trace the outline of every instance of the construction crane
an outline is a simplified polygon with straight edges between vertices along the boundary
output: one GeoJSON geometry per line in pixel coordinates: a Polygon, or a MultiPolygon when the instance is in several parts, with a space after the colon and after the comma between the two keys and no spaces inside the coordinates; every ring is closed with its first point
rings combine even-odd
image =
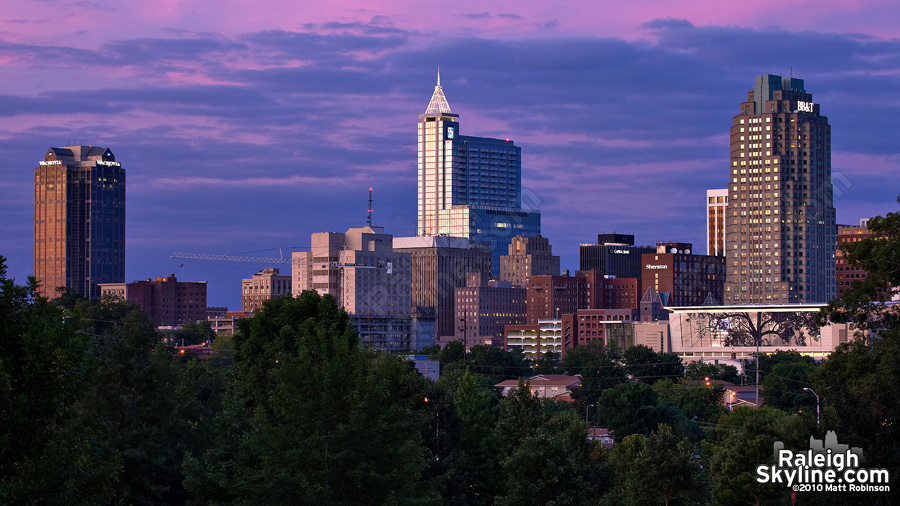
{"type": "Polygon", "coordinates": [[[258,257],[218,254],[186,253],[173,252],[171,258],[198,260],[221,261],[270,264],[286,264],[295,267],[305,266],[315,268],[333,270],[339,273],[339,277],[337,290],[340,295],[340,303],[343,308],[345,299],[344,288],[344,268],[365,269],[376,269],[385,268],[389,275],[392,271],[392,264],[380,262],[376,265],[363,265],[346,262],[346,247],[341,247],[337,261],[316,261],[302,258],[294,259],[267,257],[258,257]]]}
{"type": "Polygon", "coordinates": [[[228,261],[250,263],[275,264],[292,264],[295,262],[291,259],[268,257],[257,257],[215,254],[185,253],[176,252],[171,254],[171,258],[199,260],[224,261],[228,261]]]}

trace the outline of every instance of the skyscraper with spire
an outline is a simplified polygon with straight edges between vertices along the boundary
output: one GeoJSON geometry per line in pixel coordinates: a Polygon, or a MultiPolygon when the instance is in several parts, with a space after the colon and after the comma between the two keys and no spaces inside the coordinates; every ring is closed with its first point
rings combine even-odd
{"type": "Polygon", "coordinates": [[[509,140],[460,135],[459,115],[452,112],[441,85],[439,71],[437,83],[425,113],[419,115],[418,132],[418,236],[450,236],[467,238],[471,244],[488,244],[493,252],[493,275],[499,275],[500,256],[505,254],[512,238],[516,236],[534,237],[540,234],[540,213],[536,210],[522,208],[521,173],[521,149],[509,140]]]}

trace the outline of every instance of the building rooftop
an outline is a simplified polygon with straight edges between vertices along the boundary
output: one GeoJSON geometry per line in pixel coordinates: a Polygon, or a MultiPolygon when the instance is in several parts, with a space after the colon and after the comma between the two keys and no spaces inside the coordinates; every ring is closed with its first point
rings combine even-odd
{"type": "Polygon", "coordinates": [[[440,79],[440,72],[438,69],[437,79],[437,83],[434,91],[425,113],[426,116],[438,116],[452,113],[450,107],[442,90],[440,79]]]}

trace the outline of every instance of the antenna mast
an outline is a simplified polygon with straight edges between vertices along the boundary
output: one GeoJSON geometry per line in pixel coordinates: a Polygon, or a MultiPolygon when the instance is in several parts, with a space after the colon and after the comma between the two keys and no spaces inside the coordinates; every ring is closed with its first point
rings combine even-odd
{"type": "Polygon", "coordinates": [[[369,186],[368,212],[367,223],[367,225],[371,227],[372,225],[373,203],[373,200],[372,196],[373,188],[369,186]]]}

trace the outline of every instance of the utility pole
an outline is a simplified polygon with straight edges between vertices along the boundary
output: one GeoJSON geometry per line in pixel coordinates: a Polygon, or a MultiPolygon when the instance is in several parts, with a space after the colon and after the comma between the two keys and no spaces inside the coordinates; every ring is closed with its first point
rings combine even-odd
{"type": "Polygon", "coordinates": [[[464,364],[465,367],[467,360],[466,361],[467,349],[467,310],[468,309],[464,310],[464,314],[463,318],[459,318],[459,322],[463,325],[458,329],[463,331],[463,335],[464,339],[463,340],[464,346],[463,350],[464,364]]]}
{"type": "Polygon", "coordinates": [[[820,430],[820,399],[819,397],[813,389],[808,387],[804,387],[803,390],[811,393],[816,397],[817,403],[817,426],[820,430]]]}

